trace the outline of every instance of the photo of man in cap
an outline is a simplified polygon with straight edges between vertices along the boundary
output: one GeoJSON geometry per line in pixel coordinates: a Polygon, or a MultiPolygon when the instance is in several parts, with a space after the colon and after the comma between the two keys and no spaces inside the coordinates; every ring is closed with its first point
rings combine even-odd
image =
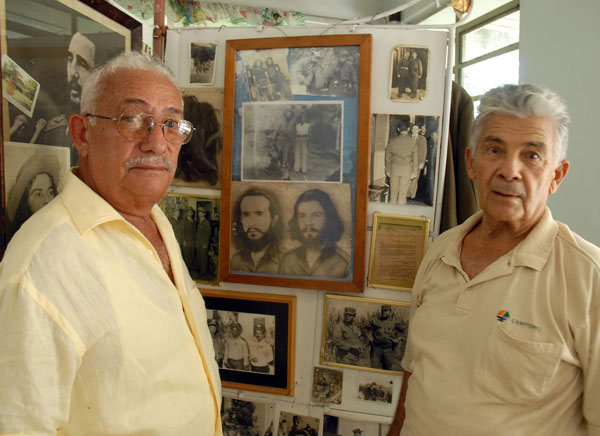
{"type": "Polygon", "coordinates": [[[332,343],[335,348],[335,358],[337,363],[342,363],[352,365],[356,365],[365,349],[362,340],[362,332],[355,323],[356,313],[356,308],[349,306],[344,308],[343,317],[342,321],[335,326],[332,333],[332,343]]]}
{"type": "Polygon", "coordinates": [[[241,337],[242,327],[240,323],[235,320],[229,327],[231,335],[227,340],[226,338],[224,353],[224,367],[229,369],[242,370],[247,370],[249,367],[249,349],[247,341],[241,337]]]}
{"type": "Polygon", "coordinates": [[[257,339],[255,344],[254,342],[250,348],[250,369],[252,372],[267,373],[272,373],[270,366],[274,363],[274,353],[273,346],[265,340],[266,336],[265,322],[263,318],[256,318],[254,321],[254,332],[253,336],[257,339]]]}

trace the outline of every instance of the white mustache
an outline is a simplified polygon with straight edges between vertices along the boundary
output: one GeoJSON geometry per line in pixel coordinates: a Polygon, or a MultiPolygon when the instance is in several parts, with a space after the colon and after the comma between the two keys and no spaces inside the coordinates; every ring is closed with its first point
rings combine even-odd
{"type": "Polygon", "coordinates": [[[175,165],[167,159],[161,156],[150,156],[148,157],[139,157],[133,158],[127,161],[125,165],[126,169],[129,169],[145,163],[161,163],[168,167],[171,171],[175,169],[175,165]]]}

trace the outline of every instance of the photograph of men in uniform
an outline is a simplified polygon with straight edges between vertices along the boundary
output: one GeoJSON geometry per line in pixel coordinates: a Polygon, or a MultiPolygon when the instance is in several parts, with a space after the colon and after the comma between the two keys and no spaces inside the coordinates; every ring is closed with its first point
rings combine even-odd
{"type": "Polygon", "coordinates": [[[381,308],[380,312],[369,321],[372,336],[371,351],[371,367],[376,368],[390,370],[400,370],[398,357],[395,351],[402,339],[401,335],[402,331],[401,327],[397,320],[392,317],[392,309],[390,304],[383,304],[381,308]]]}
{"type": "Polygon", "coordinates": [[[355,324],[356,312],[356,308],[349,306],[344,308],[342,321],[337,324],[333,329],[332,336],[332,344],[335,348],[335,362],[351,365],[357,365],[361,356],[365,351],[365,347],[363,341],[363,336],[359,327],[355,324]]]}
{"type": "Polygon", "coordinates": [[[350,270],[350,255],[337,245],[344,233],[344,225],[332,200],[328,193],[320,189],[310,189],[300,195],[295,204],[293,217],[289,222],[289,228],[292,239],[299,241],[301,245],[284,254],[281,259],[279,267],[279,274],[319,277],[342,278],[348,277],[350,270]]]}
{"type": "Polygon", "coordinates": [[[233,227],[234,239],[241,248],[231,257],[230,266],[232,271],[240,271],[266,273],[277,273],[281,254],[279,245],[283,232],[283,225],[281,217],[281,209],[277,197],[265,189],[249,188],[238,198],[233,211],[235,223],[233,227]]]}

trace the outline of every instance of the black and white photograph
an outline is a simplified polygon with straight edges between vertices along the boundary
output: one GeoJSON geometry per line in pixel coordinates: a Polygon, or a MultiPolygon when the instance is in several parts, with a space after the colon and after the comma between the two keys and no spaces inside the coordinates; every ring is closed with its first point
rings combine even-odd
{"type": "Polygon", "coordinates": [[[353,97],[357,96],[359,79],[358,75],[360,55],[359,47],[307,47],[291,49],[288,56],[289,61],[290,79],[293,94],[304,95],[340,97],[353,97]]]}
{"type": "Polygon", "coordinates": [[[301,415],[283,411],[280,412],[279,421],[277,432],[277,436],[318,436],[320,428],[320,419],[314,417],[301,415]]]}
{"type": "Polygon", "coordinates": [[[244,103],[242,110],[243,114],[242,161],[242,180],[269,180],[327,182],[340,182],[342,177],[343,137],[343,102],[330,101],[320,102],[271,103],[244,103]]]}
{"type": "Polygon", "coordinates": [[[194,41],[190,43],[190,84],[206,85],[210,85],[214,83],[216,68],[216,60],[218,43],[214,42],[208,42],[194,41]]]}
{"type": "Polygon", "coordinates": [[[78,153],[73,145],[68,128],[68,120],[71,114],[80,112],[81,92],[82,83],[92,69],[131,46],[130,31],[79,2],[64,3],[53,0],[34,0],[30,2],[6,1],[6,54],[34,80],[39,83],[39,91],[36,103],[31,114],[26,117],[23,111],[10,103],[8,107],[8,115],[11,128],[11,141],[32,143],[65,147],[69,150],[71,167],[78,164],[78,153]],[[22,24],[26,20],[37,20],[38,16],[29,12],[36,9],[50,11],[52,19],[43,27],[43,31],[22,24]]]}
{"type": "Polygon", "coordinates": [[[359,374],[359,380],[358,397],[360,400],[385,403],[390,404],[392,403],[393,389],[393,378],[384,378],[380,376],[375,376],[368,374],[359,374]]]}
{"type": "Polygon", "coordinates": [[[223,436],[264,436],[273,435],[274,417],[274,404],[249,400],[245,400],[223,396],[221,411],[221,416],[223,436]]]}
{"type": "Polygon", "coordinates": [[[169,220],[172,226],[181,250],[184,261],[193,279],[201,282],[214,283],[218,281],[219,265],[219,247],[220,199],[215,197],[206,197],[194,195],[168,193],[161,202],[161,208],[169,220]]]}
{"type": "Polygon", "coordinates": [[[378,372],[399,374],[403,372],[400,363],[404,354],[408,329],[408,320],[410,309],[410,303],[395,301],[333,295],[326,295],[320,360],[321,364],[328,365],[359,368],[378,372]]]}
{"type": "Polygon", "coordinates": [[[231,270],[258,274],[283,275],[311,277],[343,278],[349,275],[351,267],[351,249],[352,217],[350,211],[350,192],[348,184],[306,183],[284,184],[234,182],[232,186],[233,212],[230,266],[231,270]]]}
{"type": "Polygon", "coordinates": [[[343,381],[343,371],[320,367],[313,367],[312,400],[318,402],[340,404],[342,399],[343,381]]]}
{"type": "Polygon", "coordinates": [[[353,419],[325,414],[323,418],[323,436],[386,436],[389,429],[389,425],[375,422],[367,422],[364,420],[353,419]]]}
{"type": "Polygon", "coordinates": [[[293,100],[288,65],[288,49],[274,49],[270,50],[250,50],[243,52],[240,56],[241,62],[238,68],[237,74],[244,77],[246,82],[251,101],[286,101],[293,100]]]}
{"type": "Polygon", "coordinates": [[[69,168],[69,157],[68,150],[61,147],[45,146],[8,142],[4,142],[4,168],[5,192],[7,197],[6,206],[6,239],[7,243],[28,218],[43,207],[61,192],[66,179],[69,168]]]}
{"type": "Polygon", "coordinates": [[[172,185],[216,189],[220,189],[222,141],[223,99],[224,88],[185,88],[182,90],[184,105],[184,118],[192,123],[195,129],[189,142],[181,147],[178,159],[176,173],[172,185]]]}
{"type": "Polygon", "coordinates": [[[220,368],[238,371],[246,371],[264,374],[273,374],[275,363],[275,316],[271,315],[251,313],[216,310],[207,310],[208,324],[211,335],[215,352],[215,358],[220,368]]]}
{"type": "Polygon", "coordinates": [[[397,46],[392,51],[389,96],[392,101],[418,102],[424,99],[427,95],[428,69],[429,65],[430,51],[428,47],[404,46],[397,46]]]}
{"type": "Polygon", "coordinates": [[[440,116],[378,114],[374,114],[372,122],[372,139],[369,190],[369,201],[374,202],[402,205],[422,205],[433,206],[437,155],[439,138],[440,116]]]}

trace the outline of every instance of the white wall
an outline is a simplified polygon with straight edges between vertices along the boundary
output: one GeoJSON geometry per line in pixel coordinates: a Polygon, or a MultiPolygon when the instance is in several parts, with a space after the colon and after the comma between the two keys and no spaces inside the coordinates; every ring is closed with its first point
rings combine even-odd
{"type": "Polygon", "coordinates": [[[551,196],[549,203],[555,218],[568,224],[574,231],[595,244],[600,246],[600,231],[598,227],[600,219],[600,148],[598,130],[600,122],[600,25],[600,2],[596,0],[578,0],[572,3],[561,0],[521,0],[520,69],[520,81],[535,83],[552,88],[565,99],[570,109],[571,119],[568,159],[571,163],[570,172],[557,193],[551,196]]]}

